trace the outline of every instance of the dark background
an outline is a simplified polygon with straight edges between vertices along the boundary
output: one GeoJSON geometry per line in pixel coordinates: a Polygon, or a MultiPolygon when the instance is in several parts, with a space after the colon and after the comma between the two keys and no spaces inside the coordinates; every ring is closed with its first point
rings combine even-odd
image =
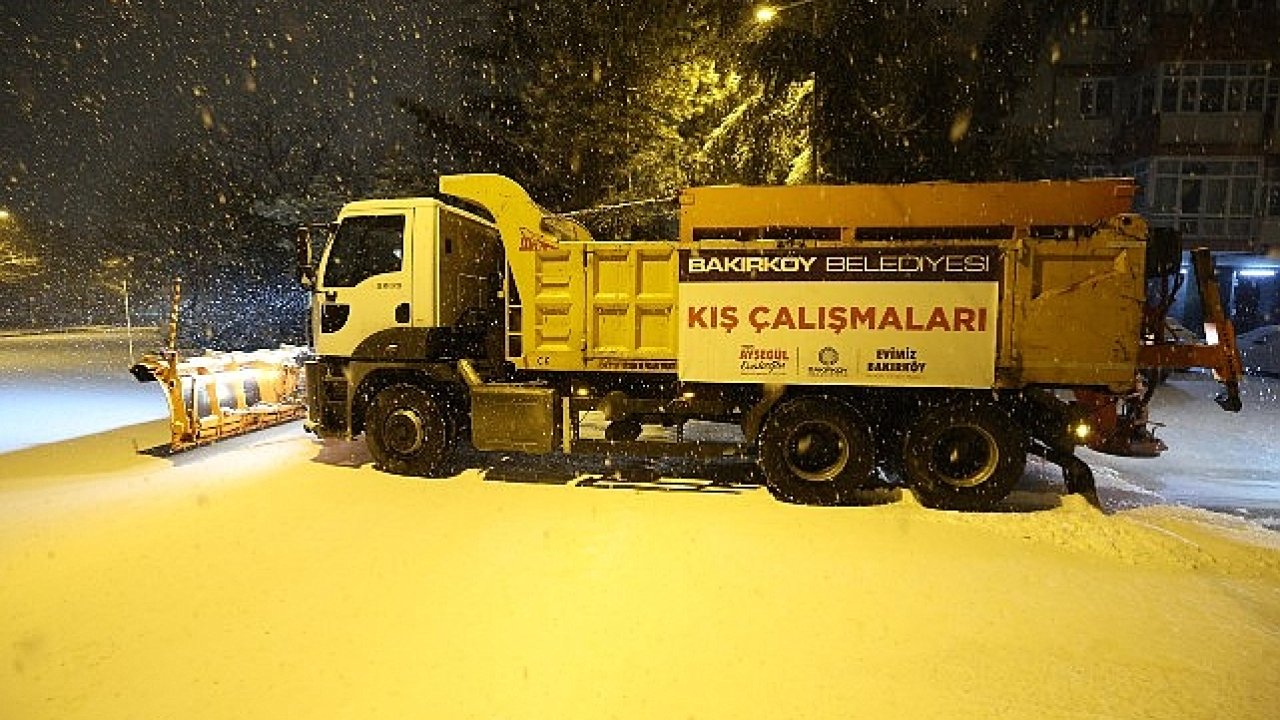
{"type": "Polygon", "coordinates": [[[248,114],[266,109],[282,118],[318,120],[330,126],[329,139],[343,149],[358,152],[407,136],[414,123],[394,105],[397,97],[431,98],[456,92],[458,60],[454,52],[464,33],[476,31],[471,3],[458,0],[363,0],[331,2],[225,0],[168,2],[115,0],[5,0],[0,21],[0,173],[5,189],[0,204],[36,223],[80,224],[108,211],[116,183],[129,169],[156,159],[182,145],[200,141],[248,114]]]}

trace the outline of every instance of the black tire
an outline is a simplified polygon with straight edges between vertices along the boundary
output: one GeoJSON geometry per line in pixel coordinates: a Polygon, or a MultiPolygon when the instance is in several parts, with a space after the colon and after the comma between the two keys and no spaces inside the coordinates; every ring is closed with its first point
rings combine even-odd
{"type": "Polygon", "coordinates": [[[874,482],[875,450],[870,431],[855,411],[840,401],[817,396],[800,397],[785,401],[773,409],[766,421],[758,439],[760,464],[768,488],[775,497],[786,502],[813,505],[836,505],[852,501],[859,491],[874,482]]]}
{"type": "Polygon", "coordinates": [[[388,472],[401,475],[436,476],[446,469],[452,449],[453,435],[445,405],[423,387],[407,384],[388,386],[377,394],[369,410],[365,432],[367,445],[378,467],[388,472]]]}
{"type": "Polygon", "coordinates": [[[942,509],[965,510],[991,509],[1010,493],[1022,477],[1026,464],[1027,435],[1000,409],[984,402],[964,402],[926,408],[914,424],[908,427],[904,440],[903,457],[905,480],[925,506],[942,509]]]}

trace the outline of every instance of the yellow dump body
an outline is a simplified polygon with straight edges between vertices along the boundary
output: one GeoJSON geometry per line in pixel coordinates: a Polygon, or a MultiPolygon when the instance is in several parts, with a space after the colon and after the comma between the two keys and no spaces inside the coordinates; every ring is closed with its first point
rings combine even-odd
{"type": "Polygon", "coordinates": [[[1129,212],[1135,186],[1128,180],[1014,183],[694,188],[681,194],[680,240],[665,242],[597,242],[581,227],[543,211],[513,182],[496,174],[442,177],[441,191],[486,206],[500,229],[509,264],[507,357],[522,370],[674,372],[687,381],[1015,388],[1030,385],[1131,387],[1136,366],[1144,292],[1145,222],[1129,212]]]}
{"type": "Polygon", "coordinates": [[[742,186],[717,186],[686,189],[681,195],[680,240],[687,243],[732,231],[755,232],[754,238],[769,230],[776,235],[787,230],[830,231],[845,243],[853,243],[869,231],[902,228],[970,228],[988,230],[1001,227],[1021,229],[1091,225],[1131,210],[1136,187],[1129,179],[1098,179],[1094,180],[972,183],[920,183],[903,185],[787,186],[746,187],[742,186]]]}

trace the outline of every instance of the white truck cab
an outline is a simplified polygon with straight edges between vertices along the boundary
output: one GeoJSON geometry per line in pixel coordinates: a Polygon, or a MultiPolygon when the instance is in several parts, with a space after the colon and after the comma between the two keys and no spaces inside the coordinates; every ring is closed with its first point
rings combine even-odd
{"type": "Polygon", "coordinates": [[[479,217],[429,198],[355,201],[342,208],[334,231],[322,255],[314,288],[313,337],[317,355],[369,360],[419,359],[451,355],[452,345],[475,339],[457,337],[459,331],[497,319],[502,272],[501,254],[495,226],[479,217]]]}

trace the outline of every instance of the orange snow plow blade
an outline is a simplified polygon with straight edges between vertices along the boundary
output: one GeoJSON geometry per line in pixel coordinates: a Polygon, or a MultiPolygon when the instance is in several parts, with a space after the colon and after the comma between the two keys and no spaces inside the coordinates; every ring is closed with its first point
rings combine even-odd
{"type": "Polygon", "coordinates": [[[307,351],[303,348],[282,345],[280,349],[245,352],[208,352],[204,355],[182,359],[173,351],[167,350],[145,356],[129,370],[140,382],[159,381],[164,389],[170,413],[171,451],[180,451],[301,418],[305,415],[305,394],[302,381],[302,359],[307,351]]]}

